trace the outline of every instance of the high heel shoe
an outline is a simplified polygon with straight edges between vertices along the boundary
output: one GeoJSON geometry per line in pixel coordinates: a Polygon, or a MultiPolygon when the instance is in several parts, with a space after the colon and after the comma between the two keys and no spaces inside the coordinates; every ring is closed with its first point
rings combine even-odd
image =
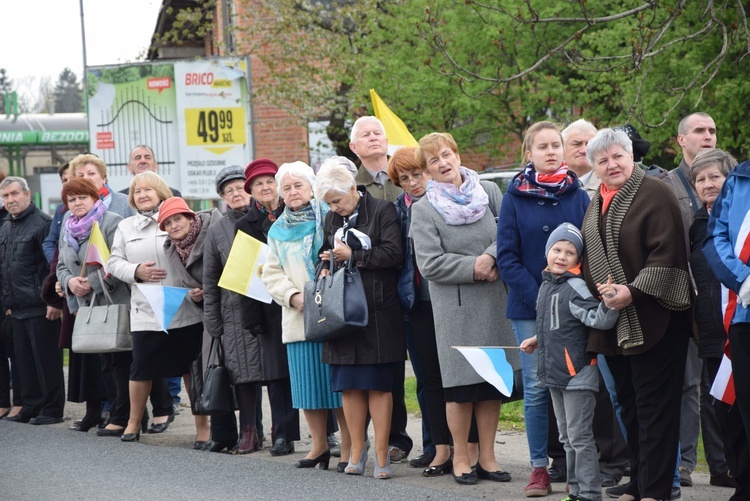
{"type": "Polygon", "coordinates": [[[240,431],[240,435],[236,444],[230,451],[231,454],[249,454],[258,451],[260,447],[257,430],[257,426],[243,426],[240,431]]]}
{"type": "Polygon", "coordinates": [[[313,458],[304,458],[294,463],[295,468],[313,468],[319,464],[320,469],[324,470],[328,470],[331,456],[331,452],[329,448],[322,454],[317,457],[313,458]]]}
{"type": "Polygon", "coordinates": [[[123,442],[139,442],[140,436],[140,427],[136,433],[125,433],[119,438],[123,442]]]}
{"type": "Polygon", "coordinates": [[[390,461],[390,455],[388,452],[386,455],[386,463],[384,467],[380,467],[378,463],[377,454],[375,458],[376,462],[374,468],[373,478],[378,479],[390,479],[392,476],[392,471],[390,461]]]}
{"type": "Polygon", "coordinates": [[[450,456],[445,462],[435,466],[431,466],[423,470],[422,476],[430,478],[432,477],[436,477],[445,475],[451,472],[453,464],[450,456]]]}
{"type": "Polygon", "coordinates": [[[226,442],[210,440],[203,450],[210,452],[220,453],[226,450],[228,454],[235,442],[226,442]]]}
{"type": "Polygon", "coordinates": [[[508,472],[501,470],[490,472],[482,468],[481,464],[477,463],[474,468],[476,472],[478,479],[488,479],[497,482],[511,482],[511,476],[508,472]]]}
{"type": "Polygon", "coordinates": [[[345,469],[345,474],[356,475],[363,475],[365,467],[368,457],[368,453],[369,447],[365,446],[357,464],[352,464],[351,459],[348,463],[345,469]]]}
{"type": "Polygon", "coordinates": [[[345,470],[348,464],[348,462],[346,461],[341,461],[337,463],[337,465],[336,469],[337,473],[345,473],[345,470]]]}
{"type": "Polygon", "coordinates": [[[103,423],[103,420],[101,414],[97,414],[96,416],[90,417],[87,415],[79,422],[70,427],[69,429],[74,431],[87,432],[94,426],[98,426],[103,423]]]}

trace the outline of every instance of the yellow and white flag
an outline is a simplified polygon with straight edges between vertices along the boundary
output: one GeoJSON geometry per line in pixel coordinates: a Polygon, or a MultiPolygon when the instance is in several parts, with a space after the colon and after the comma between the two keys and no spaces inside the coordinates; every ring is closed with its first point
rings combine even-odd
{"type": "Polygon", "coordinates": [[[106,277],[109,275],[108,261],[110,256],[110,252],[106,243],[106,241],[100,229],[98,222],[94,221],[89,238],[89,243],[85,259],[85,265],[97,264],[101,265],[106,277]]]}
{"type": "Polygon", "coordinates": [[[271,303],[272,299],[265,285],[261,280],[262,268],[266,261],[268,249],[267,245],[239,230],[234,240],[223,271],[218,284],[221,287],[266,303],[271,303]]]}
{"type": "Polygon", "coordinates": [[[390,109],[382,100],[378,95],[374,89],[370,89],[370,93],[375,115],[383,124],[389,145],[388,150],[389,155],[404,146],[417,147],[418,143],[414,138],[402,120],[394,113],[390,109]]]}

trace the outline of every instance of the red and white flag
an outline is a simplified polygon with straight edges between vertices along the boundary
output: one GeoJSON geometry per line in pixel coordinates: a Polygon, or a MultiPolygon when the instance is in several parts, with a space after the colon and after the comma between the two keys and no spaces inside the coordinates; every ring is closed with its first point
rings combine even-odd
{"type": "Polygon", "coordinates": [[[716,377],[710,390],[710,394],[719,400],[730,405],[734,404],[736,398],[735,393],[733,374],[728,341],[725,345],[724,354],[719,368],[716,377]]]}

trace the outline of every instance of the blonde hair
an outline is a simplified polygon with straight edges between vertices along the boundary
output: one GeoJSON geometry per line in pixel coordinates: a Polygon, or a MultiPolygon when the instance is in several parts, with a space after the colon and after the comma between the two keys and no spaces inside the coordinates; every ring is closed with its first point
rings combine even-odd
{"type": "Polygon", "coordinates": [[[142,186],[153,188],[162,202],[167,199],[173,196],[172,192],[162,178],[157,174],[151,171],[145,171],[134,176],[130,184],[128,199],[130,206],[137,211],[138,209],[135,203],[134,194],[136,188],[142,186]]]}
{"type": "Polygon", "coordinates": [[[76,170],[83,167],[88,164],[94,165],[97,169],[101,177],[105,180],[107,179],[107,167],[103,160],[97,156],[89,153],[90,154],[81,154],[75,157],[69,164],[70,171],[72,176],[76,176],[76,170]]]}
{"type": "Polygon", "coordinates": [[[541,121],[533,124],[525,131],[521,149],[521,158],[523,163],[527,163],[526,153],[530,151],[536,134],[544,130],[552,130],[560,136],[561,142],[565,143],[558,125],[549,121],[541,121]]]}

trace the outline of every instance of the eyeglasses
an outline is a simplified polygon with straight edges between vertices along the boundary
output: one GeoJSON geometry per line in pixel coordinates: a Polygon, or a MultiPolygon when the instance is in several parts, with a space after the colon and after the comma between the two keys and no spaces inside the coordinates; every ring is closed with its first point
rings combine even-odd
{"type": "Polygon", "coordinates": [[[411,182],[415,182],[419,183],[422,179],[424,177],[424,173],[421,171],[414,171],[410,174],[404,174],[399,177],[399,181],[401,185],[407,185],[411,183],[411,182]]]}

